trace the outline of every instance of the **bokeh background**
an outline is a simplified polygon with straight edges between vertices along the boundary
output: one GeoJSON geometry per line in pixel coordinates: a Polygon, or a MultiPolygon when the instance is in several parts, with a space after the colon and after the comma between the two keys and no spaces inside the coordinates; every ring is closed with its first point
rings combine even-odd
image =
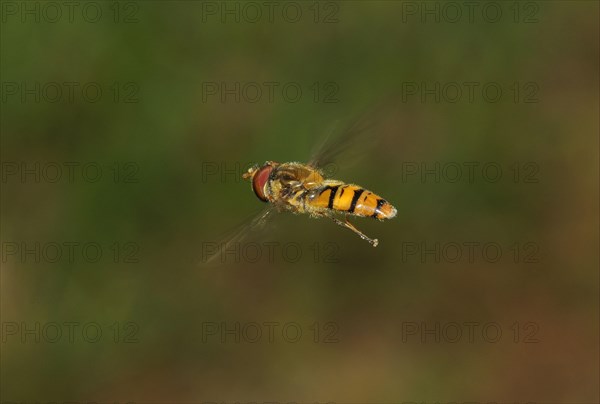
{"type": "Polygon", "coordinates": [[[180,1],[96,2],[86,21],[79,6],[71,19],[65,6],[56,21],[46,2],[3,2],[1,35],[2,129],[1,398],[2,402],[466,402],[598,403],[598,87],[598,3],[589,1],[499,2],[500,18],[483,17],[481,2],[471,20],[464,4],[457,22],[453,11],[439,2],[296,2],[283,18],[284,3],[276,2],[272,22],[263,4],[259,21],[245,3],[180,1]],[[329,169],[337,178],[362,185],[384,196],[398,208],[398,218],[384,223],[358,218],[354,224],[381,243],[376,249],[332,222],[279,214],[270,226],[249,238],[263,249],[258,263],[228,255],[220,265],[201,265],[206,248],[263,206],[238,176],[249,161],[304,161],[332,127],[342,127],[383,101],[385,113],[377,114],[377,130],[358,139],[360,161],[347,157],[329,169]],[[465,93],[457,102],[406,93],[407,84],[494,83],[504,90],[498,102],[487,101],[477,89],[471,103],[465,93]],[[409,173],[406,169],[478,163],[472,183],[464,174],[457,182],[409,173]],[[219,86],[235,89],[235,83],[278,83],[271,103],[266,92],[254,103],[252,87],[237,100],[219,86]],[[71,260],[65,243],[98,243],[103,257],[92,263],[77,246],[71,260]],[[500,244],[503,252],[496,263],[478,247],[470,260],[464,242],[500,244]],[[481,168],[486,162],[501,166],[504,174],[495,183],[482,177],[481,168]],[[78,82],[72,101],[65,93],[54,103],[52,82],[65,91],[67,83],[78,82]],[[279,91],[287,82],[302,88],[302,95],[294,103],[279,91]],[[282,335],[282,327],[295,322],[303,334],[297,343],[282,335]],[[81,174],[86,163],[103,170],[94,183],[81,174]],[[301,250],[295,263],[280,252],[288,245],[301,250]],[[460,260],[451,263],[451,243],[463,245],[460,260]],[[49,262],[53,242],[63,247],[58,262],[49,262]],[[56,182],[49,181],[55,163],[65,170],[56,182]],[[439,260],[422,250],[435,248],[446,251],[439,260]],[[253,322],[259,324],[263,337],[253,343],[253,322]],[[40,165],[40,180],[22,170],[40,165]],[[87,99],[76,89],[94,82],[87,99]],[[75,163],[74,180],[67,178],[67,163],[75,163]],[[274,258],[267,258],[267,243],[276,243],[274,258]],[[271,343],[265,323],[276,322],[271,343]],[[471,340],[465,323],[477,324],[471,340]],[[81,332],[88,323],[96,324],[86,337],[81,332]],[[68,322],[78,324],[70,341],[68,322]],[[303,12],[298,22],[290,22],[298,8],[303,12]],[[94,103],[93,89],[104,90],[94,103]],[[227,6],[234,14],[220,14],[227,6]]]}

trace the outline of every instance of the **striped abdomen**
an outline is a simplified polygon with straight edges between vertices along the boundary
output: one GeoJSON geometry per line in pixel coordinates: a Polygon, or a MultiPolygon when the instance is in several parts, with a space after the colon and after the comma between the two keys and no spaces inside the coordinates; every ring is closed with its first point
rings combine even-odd
{"type": "Polygon", "coordinates": [[[326,208],[363,217],[371,217],[379,219],[389,219],[396,216],[397,211],[389,202],[377,195],[356,185],[340,183],[334,183],[330,184],[325,184],[314,191],[313,198],[308,198],[307,203],[315,207],[322,208],[326,208]]]}

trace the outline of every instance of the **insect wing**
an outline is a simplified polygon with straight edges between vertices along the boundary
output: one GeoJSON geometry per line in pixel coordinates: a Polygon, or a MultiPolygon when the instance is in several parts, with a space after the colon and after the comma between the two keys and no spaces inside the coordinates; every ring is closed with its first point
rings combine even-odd
{"type": "Polygon", "coordinates": [[[327,170],[327,166],[334,163],[341,155],[350,154],[347,152],[352,152],[353,156],[346,156],[345,161],[356,161],[360,154],[364,154],[365,147],[374,143],[374,134],[377,122],[376,115],[371,112],[364,114],[342,130],[330,130],[321,143],[313,150],[308,164],[313,167],[327,170]]]}
{"type": "Polygon", "coordinates": [[[263,230],[276,211],[275,207],[269,204],[268,206],[257,213],[252,215],[235,228],[226,234],[219,243],[205,243],[203,247],[202,256],[200,266],[218,265],[225,263],[225,258],[223,254],[230,248],[237,248],[236,243],[240,243],[252,234],[256,234],[263,230]]]}

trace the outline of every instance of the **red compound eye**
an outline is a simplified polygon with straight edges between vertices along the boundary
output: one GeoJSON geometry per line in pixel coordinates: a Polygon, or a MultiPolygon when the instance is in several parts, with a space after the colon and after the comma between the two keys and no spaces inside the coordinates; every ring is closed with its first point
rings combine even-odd
{"type": "Polygon", "coordinates": [[[273,168],[273,167],[269,165],[265,165],[257,171],[253,178],[253,189],[257,197],[264,202],[268,201],[264,193],[264,187],[268,180],[270,174],[273,168]]]}

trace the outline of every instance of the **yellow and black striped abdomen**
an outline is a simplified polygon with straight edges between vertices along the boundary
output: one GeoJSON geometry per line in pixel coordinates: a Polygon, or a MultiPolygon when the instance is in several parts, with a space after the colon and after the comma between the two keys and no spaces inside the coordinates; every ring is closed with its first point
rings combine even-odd
{"type": "Polygon", "coordinates": [[[379,196],[359,186],[350,184],[345,184],[340,182],[326,181],[322,186],[317,189],[313,190],[313,198],[309,198],[306,203],[318,208],[324,208],[363,217],[371,217],[379,219],[389,219],[395,217],[397,212],[395,208],[388,202],[379,196]]]}

